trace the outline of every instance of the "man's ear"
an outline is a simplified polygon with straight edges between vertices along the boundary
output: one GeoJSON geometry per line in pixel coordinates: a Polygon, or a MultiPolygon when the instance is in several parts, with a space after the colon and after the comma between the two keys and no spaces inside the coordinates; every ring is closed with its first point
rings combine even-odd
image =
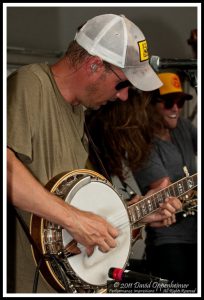
{"type": "Polygon", "coordinates": [[[94,56],[87,59],[86,64],[86,70],[88,75],[93,75],[95,73],[97,75],[101,75],[101,74],[104,70],[104,66],[103,62],[99,57],[95,56],[94,56]]]}

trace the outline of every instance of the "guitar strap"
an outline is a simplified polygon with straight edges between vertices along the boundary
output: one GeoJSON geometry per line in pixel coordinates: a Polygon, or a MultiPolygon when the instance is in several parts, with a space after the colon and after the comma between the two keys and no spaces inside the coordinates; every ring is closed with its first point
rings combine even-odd
{"type": "Polygon", "coordinates": [[[112,180],[110,176],[105,168],[105,167],[98,153],[97,147],[96,147],[95,143],[94,143],[87,126],[86,121],[84,124],[84,129],[88,139],[89,143],[89,144],[92,148],[101,168],[102,172],[108,181],[112,183],[112,180]]]}

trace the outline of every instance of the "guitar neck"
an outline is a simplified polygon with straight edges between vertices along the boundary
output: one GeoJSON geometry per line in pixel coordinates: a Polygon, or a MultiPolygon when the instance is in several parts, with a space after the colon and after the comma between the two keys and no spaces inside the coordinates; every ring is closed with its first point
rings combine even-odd
{"type": "Polygon", "coordinates": [[[164,202],[167,197],[178,197],[183,195],[189,191],[197,186],[197,174],[194,174],[194,175],[182,178],[182,179],[157,192],[151,195],[128,207],[128,210],[131,222],[133,224],[137,222],[146,216],[152,213],[157,210],[160,206],[160,204],[164,202]]]}

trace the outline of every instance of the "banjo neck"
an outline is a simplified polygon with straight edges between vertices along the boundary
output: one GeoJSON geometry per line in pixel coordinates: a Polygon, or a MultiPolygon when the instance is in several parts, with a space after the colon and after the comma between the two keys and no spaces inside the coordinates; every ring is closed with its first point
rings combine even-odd
{"type": "Polygon", "coordinates": [[[179,197],[183,195],[197,186],[197,173],[193,175],[186,177],[183,178],[163,189],[155,193],[150,196],[144,198],[138,202],[128,207],[129,217],[130,215],[130,220],[133,225],[139,221],[146,216],[157,210],[160,206],[160,204],[164,202],[167,197],[179,197]]]}

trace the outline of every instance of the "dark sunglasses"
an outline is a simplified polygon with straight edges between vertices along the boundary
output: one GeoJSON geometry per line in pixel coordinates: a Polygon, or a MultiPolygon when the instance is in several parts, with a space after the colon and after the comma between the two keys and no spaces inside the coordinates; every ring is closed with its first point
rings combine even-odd
{"type": "Polygon", "coordinates": [[[133,86],[129,80],[124,80],[126,81],[122,81],[118,83],[115,87],[115,88],[117,91],[128,87],[133,87],[133,86]]]}
{"type": "Polygon", "coordinates": [[[133,87],[133,86],[129,80],[122,80],[118,74],[110,67],[110,64],[108,67],[116,76],[120,81],[115,87],[115,88],[117,91],[128,87],[133,87]]]}
{"type": "Polygon", "coordinates": [[[165,108],[166,109],[170,109],[176,104],[178,108],[182,108],[184,104],[186,99],[184,98],[176,99],[169,98],[165,99],[161,99],[156,102],[163,103],[163,104],[165,108]]]}

